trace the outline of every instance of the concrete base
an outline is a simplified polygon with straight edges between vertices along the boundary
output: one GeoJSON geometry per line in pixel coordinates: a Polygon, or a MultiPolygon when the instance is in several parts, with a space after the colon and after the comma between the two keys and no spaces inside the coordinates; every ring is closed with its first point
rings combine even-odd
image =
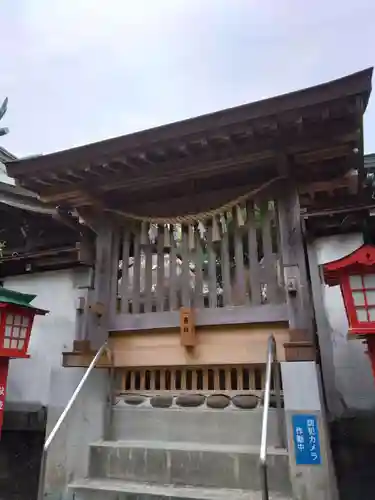
{"type": "MultiPolygon", "coordinates": [[[[202,443],[221,445],[255,445],[260,446],[262,413],[262,408],[256,408],[252,410],[242,410],[230,408],[222,410],[216,410],[204,408],[172,408],[164,409],[148,407],[119,406],[114,407],[112,418],[112,427],[110,435],[112,440],[127,440],[131,439],[135,441],[179,442],[202,443]]],[[[268,442],[269,446],[278,446],[277,423],[276,409],[270,409],[269,422],[268,442]]]]}
{"type": "MultiPolygon", "coordinates": [[[[281,363],[281,369],[284,392],[286,425],[287,429],[290,464],[290,473],[293,489],[294,500],[338,500],[335,475],[331,455],[327,424],[323,406],[319,372],[314,362],[296,362],[294,363],[281,363]],[[308,461],[305,456],[301,457],[296,442],[296,430],[293,424],[293,418],[299,415],[306,416],[312,415],[317,421],[316,436],[319,441],[319,457],[315,454],[318,459],[316,464],[309,454],[308,461]]],[[[303,448],[309,450],[309,434],[302,429],[303,448]]]]}
{"type": "MultiPolygon", "coordinates": [[[[44,493],[47,500],[70,500],[66,493],[68,483],[77,478],[87,476],[90,443],[103,438],[106,422],[106,411],[108,407],[106,400],[108,389],[108,381],[107,374],[102,370],[94,370],[91,374],[52,443],[47,455],[46,473],[44,493]]],[[[50,406],[48,410],[47,425],[47,435],[50,433],[82,377],[83,371],[79,369],[71,369],[62,374],[60,370],[53,373],[51,379],[51,387],[50,406]]]]}
{"type": "MultiPolygon", "coordinates": [[[[83,480],[75,484],[74,489],[75,493],[74,500],[172,500],[185,499],[208,500],[262,500],[262,496],[261,492],[252,491],[254,492],[226,489],[217,489],[165,486],[153,485],[106,480],[83,480]]],[[[290,496],[285,496],[275,493],[271,493],[268,500],[292,500],[290,496]]]]}
{"type": "MultiPolygon", "coordinates": [[[[259,470],[259,447],[214,445],[190,443],[180,443],[121,441],[113,442],[104,441],[91,446],[90,455],[89,477],[97,479],[110,479],[160,484],[185,485],[210,488],[222,488],[252,490],[260,490],[261,486],[259,470]]],[[[291,488],[289,479],[288,456],[286,450],[270,448],[268,456],[269,484],[270,490],[286,494],[290,494],[291,488]]]]}
{"type": "MultiPolygon", "coordinates": [[[[75,500],[151,500],[174,499],[261,500],[261,486],[259,466],[262,409],[246,410],[233,409],[215,410],[204,408],[162,408],[118,406],[114,408],[112,418],[112,441],[99,441],[90,445],[88,478],[72,482],[69,488],[75,500]]],[[[285,500],[291,497],[291,484],[289,478],[289,460],[287,451],[276,447],[278,443],[275,410],[270,412],[268,456],[270,500],[285,500]]]]}

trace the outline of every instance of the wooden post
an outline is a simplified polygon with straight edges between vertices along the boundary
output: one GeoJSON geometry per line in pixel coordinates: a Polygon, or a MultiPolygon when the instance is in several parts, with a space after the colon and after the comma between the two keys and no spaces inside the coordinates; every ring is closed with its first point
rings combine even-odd
{"type": "Polygon", "coordinates": [[[189,254],[188,227],[183,225],[182,228],[182,262],[181,266],[182,276],[182,306],[188,308],[191,304],[191,296],[190,277],[189,254]]]}
{"type": "Polygon", "coordinates": [[[123,232],[122,241],[122,273],[120,294],[121,298],[121,313],[129,313],[129,300],[130,296],[129,289],[129,262],[131,239],[131,235],[129,229],[125,228],[123,232]]]}
{"type": "Polygon", "coordinates": [[[176,243],[174,237],[174,232],[175,226],[171,226],[170,231],[170,236],[171,244],[169,260],[169,307],[171,311],[177,310],[178,304],[177,295],[178,291],[177,282],[177,271],[176,267],[177,259],[176,261],[177,254],[176,243]]]}
{"type": "Polygon", "coordinates": [[[315,360],[315,355],[310,290],[308,282],[300,210],[299,198],[297,187],[292,179],[288,179],[280,188],[281,196],[278,201],[278,211],[281,251],[282,265],[289,319],[290,341],[284,344],[286,359],[292,361],[307,361],[306,352],[311,360],[315,360]],[[298,340],[293,336],[293,332],[298,332],[298,340]]]}
{"type": "Polygon", "coordinates": [[[208,275],[209,297],[209,308],[217,308],[217,288],[216,265],[216,256],[213,245],[213,240],[212,236],[213,236],[212,226],[209,226],[207,231],[208,233],[208,241],[207,245],[208,261],[208,275]]]}
{"type": "Polygon", "coordinates": [[[140,303],[141,295],[140,290],[141,268],[141,257],[140,236],[141,230],[140,226],[136,226],[134,231],[133,248],[133,283],[131,301],[132,299],[132,313],[137,315],[140,311],[140,303]]]}
{"type": "Polygon", "coordinates": [[[254,205],[252,201],[247,203],[247,219],[248,241],[249,268],[250,282],[250,296],[252,305],[261,305],[261,290],[258,254],[258,248],[254,210],[254,205]]]}
{"type": "Polygon", "coordinates": [[[286,297],[289,315],[289,327],[292,329],[305,329],[311,332],[312,328],[309,301],[310,300],[304,249],[303,237],[300,216],[300,209],[299,198],[297,188],[292,180],[288,180],[280,189],[281,196],[278,201],[278,212],[282,262],[286,292],[286,297]]]}
{"type": "Polygon", "coordinates": [[[273,253],[271,232],[272,226],[272,213],[268,199],[262,202],[262,204],[266,209],[264,213],[264,218],[262,221],[262,230],[263,252],[263,262],[265,281],[267,285],[267,300],[271,303],[276,303],[278,299],[276,268],[276,260],[273,253]]]}
{"type": "Polygon", "coordinates": [[[236,305],[245,305],[247,301],[248,297],[246,293],[245,273],[244,262],[243,242],[242,238],[242,234],[240,226],[236,216],[236,212],[235,208],[232,212],[234,227],[234,242],[235,264],[235,273],[236,301],[236,305]]]}
{"type": "Polygon", "coordinates": [[[113,280],[117,280],[117,271],[116,276],[112,276],[115,267],[111,259],[118,254],[114,250],[114,246],[119,240],[115,237],[114,230],[107,221],[102,222],[96,238],[96,251],[95,270],[94,289],[90,303],[88,313],[91,317],[91,321],[88,321],[88,340],[90,340],[91,348],[96,350],[104,343],[108,336],[108,323],[110,318],[112,301],[111,294],[116,288],[113,284],[113,280]]]}
{"type": "Polygon", "coordinates": [[[194,305],[195,309],[204,309],[203,281],[203,271],[202,267],[203,263],[203,256],[202,245],[200,239],[199,231],[197,229],[195,232],[195,249],[194,253],[195,269],[195,278],[194,301],[194,305]]]}
{"type": "Polygon", "coordinates": [[[162,312],[164,309],[164,305],[165,299],[164,295],[165,289],[165,271],[164,248],[164,225],[158,225],[157,250],[157,267],[156,300],[156,307],[158,312],[162,312]]]}

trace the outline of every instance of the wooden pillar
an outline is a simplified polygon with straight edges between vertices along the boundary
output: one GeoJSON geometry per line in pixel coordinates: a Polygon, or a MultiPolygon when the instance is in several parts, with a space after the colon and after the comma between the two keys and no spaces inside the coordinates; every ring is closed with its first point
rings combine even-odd
{"type": "Polygon", "coordinates": [[[117,281],[119,242],[119,234],[107,219],[98,226],[96,241],[95,274],[94,275],[94,289],[89,297],[88,317],[87,326],[86,337],[90,342],[91,348],[97,350],[104,343],[108,336],[108,331],[109,321],[112,315],[116,313],[117,281]]]}
{"type": "Polygon", "coordinates": [[[281,196],[278,200],[278,215],[283,273],[291,334],[291,342],[285,344],[286,354],[286,359],[295,361],[302,360],[306,361],[313,356],[313,329],[310,290],[307,275],[306,260],[301,222],[299,197],[296,184],[292,179],[287,179],[280,189],[281,196]]]}

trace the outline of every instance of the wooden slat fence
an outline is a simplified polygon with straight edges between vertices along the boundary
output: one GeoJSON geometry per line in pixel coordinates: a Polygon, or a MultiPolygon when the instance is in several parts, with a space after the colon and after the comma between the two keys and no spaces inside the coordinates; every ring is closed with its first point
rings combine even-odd
{"type": "Polygon", "coordinates": [[[133,314],[179,310],[180,307],[211,308],[283,303],[285,299],[279,270],[281,265],[276,210],[276,203],[272,200],[261,200],[255,203],[250,202],[242,209],[240,214],[235,210],[207,225],[203,235],[197,226],[175,225],[159,225],[150,229],[150,224],[134,223],[123,230],[118,253],[120,257],[118,262],[119,276],[117,291],[117,312],[133,314]],[[150,241],[149,233],[154,233],[155,241],[150,241]]]}
{"type": "Polygon", "coordinates": [[[203,393],[211,393],[219,391],[224,393],[249,391],[256,392],[260,392],[264,389],[265,365],[239,365],[229,366],[174,367],[152,368],[153,367],[121,369],[116,370],[119,376],[118,393],[141,392],[145,394],[159,392],[168,392],[175,393],[191,391],[199,391],[203,393]]]}

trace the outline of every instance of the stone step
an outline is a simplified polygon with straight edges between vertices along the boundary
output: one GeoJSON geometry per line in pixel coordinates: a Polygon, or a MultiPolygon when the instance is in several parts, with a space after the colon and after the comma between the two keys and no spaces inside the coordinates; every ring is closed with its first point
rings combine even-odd
{"type": "MultiPolygon", "coordinates": [[[[262,491],[248,491],[228,489],[217,489],[190,487],[181,487],[166,485],[152,485],[145,483],[135,483],[122,481],[85,479],[72,484],[68,487],[74,494],[74,500],[176,500],[180,499],[211,500],[262,500],[262,491]]],[[[287,496],[271,492],[269,500],[292,500],[292,496],[287,496]]]]}
{"type": "MultiPolygon", "coordinates": [[[[237,409],[231,408],[219,410],[204,408],[163,408],[121,406],[120,404],[114,407],[112,415],[111,440],[125,440],[129,439],[146,441],[185,442],[206,443],[232,445],[260,445],[261,433],[262,411],[261,407],[250,410],[237,409]]],[[[276,409],[270,408],[269,418],[268,442],[270,446],[279,446],[277,430],[277,418],[276,409]]]]}
{"type": "MultiPolygon", "coordinates": [[[[89,470],[89,477],[99,479],[109,479],[160,484],[187,485],[200,487],[254,490],[260,490],[261,486],[259,470],[259,446],[221,445],[173,442],[127,441],[102,441],[94,444],[90,447],[89,470]]],[[[273,448],[269,448],[268,456],[269,486],[272,491],[289,494],[291,490],[289,475],[288,455],[286,450],[273,448]]]]}

